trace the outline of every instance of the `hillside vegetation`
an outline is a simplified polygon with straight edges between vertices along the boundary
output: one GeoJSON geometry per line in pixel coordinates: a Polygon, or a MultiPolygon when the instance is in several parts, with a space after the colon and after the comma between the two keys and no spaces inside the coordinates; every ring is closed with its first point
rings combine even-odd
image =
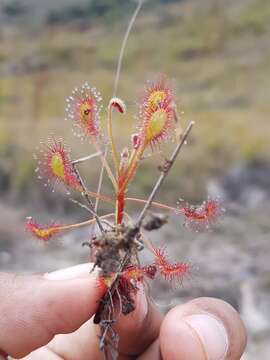
{"type": "MultiPolygon", "coordinates": [[[[266,135],[270,132],[269,114],[270,110],[270,49],[269,45],[270,27],[270,0],[188,0],[179,1],[150,1],[141,13],[129,40],[128,46],[125,54],[118,95],[128,103],[128,114],[125,119],[119,118],[115,124],[120,144],[128,142],[136,124],[133,115],[137,110],[136,101],[146,79],[157,73],[164,73],[175,80],[179,110],[185,112],[182,118],[183,127],[191,119],[197,122],[189,144],[173,172],[161,197],[172,200],[181,195],[194,199],[203,196],[208,178],[221,175],[238,162],[269,158],[270,144],[266,135]]],[[[32,154],[41,139],[45,139],[49,134],[62,135],[70,145],[75,156],[87,154],[92,150],[87,142],[80,147],[80,141],[72,136],[69,123],[64,121],[65,99],[73,88],[86,80],[97,87],[103,95],[105,108],[112,93],[112,87],[119,50],[124,32],[134,4],[130,2],[123,10],[116,1],[110,11],[90,19],[80,15],[60,21],[48,21],[50,14],[62,14],[59,9],[48,9],[43,11],[39,27],[37,19],[29,20],[29,12],[35,11],[29,1],[24,10],[28,15],[17,15],[0,27],[0,185],[2,192],[22,201],[34,192],[41,191],[34,174],[35,165],[32,154]]],[[[131,190],[137,193],[144,193],[152,187],[153,168],[158,161],[156,156],[142,164],[143,176],[138,176],[136,184],[131,190]]],[[[96,166],[88,165],[84,170],[93,185],[97,174],[96,166]]],[[[68,1],[67,9],[83,9],[84,3],[68,1]]]]}

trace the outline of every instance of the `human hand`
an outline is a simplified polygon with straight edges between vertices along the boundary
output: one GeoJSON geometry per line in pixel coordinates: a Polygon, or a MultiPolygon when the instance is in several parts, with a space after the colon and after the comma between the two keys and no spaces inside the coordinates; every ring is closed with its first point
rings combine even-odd
{"type": "MultiPolygon", "coordinates": [[[[96,285],[96,272],[89,274],[90,264],[82,264],[77,266],[41,276],[22,276],[0,273],[0,360],[4,359],[8,355],[14,358],[24,358],[30,360],[66,360],[103,359],[102,355],[98,348],[98,326],[94,325],[90,319],[97,309],[98,301],[102,295],[102,289],[96,285]]],[[[121,316],[115,327],[120,336],[119,350],[120,354],[119,359],[126,359],[155,360],[159,359],[168,360],[239,360],[246,346],[246,333],[238,313],[229,305],[221,300],[210,298],[199,298],[175,307],[164,318],[142,291],[138,291],[135,311],[126,316],[121,316]]]]}

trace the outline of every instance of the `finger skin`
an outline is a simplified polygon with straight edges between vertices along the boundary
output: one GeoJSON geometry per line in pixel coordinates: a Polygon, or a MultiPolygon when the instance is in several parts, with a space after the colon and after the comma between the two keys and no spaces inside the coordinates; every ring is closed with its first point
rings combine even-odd
{"type": "Polygon", "coordinates": [[[161,360],[160,346],[159,339],[158,337],[144,352],[141,356],[138,357],[138,360],[161,360]]]}
{"type": "Polygon", "coordinates": [[[195,314],[210,314],[221,321],[226,328],[229,340],[229,344],[227,353],[224,359],[229,360],[239,360],[244,351],[246,344],[246,331],[238,313],[227,303],[219,299],[207,298],[199,298],[189,302],[186,304],[178,306],[171,310],[166,316],[161,327],[159,340],[161,353],[164,360],[206,360],[205,350],[198,336],[185,324],[185,317],[195,314]]]}
{"type": "Polygon", "coordinates": [[[7,354],[0,350],[0,360],[5,359],[5,358],[7,355],[7,354]]]}
{"type": "Polygon", "coordinates": [[[63,360],[63,358],[59,356],[48,348],[49,347],[43,347],[34,351],[22,359],[23,360],[63,360]]]}
{"type": "Polygon", "coordinates": [[[57,281],[47,280],[40,276],[18,276],[4,273],[0,273],[0,349],[11,356],[19,359],[32,351],[48,343],[56,334],[73,332],[92,316],[96,310],[98,301],[102,294],[102,289],[97,286],[95,274],[83,279],[57,281]]]}
{"type": "MultiPolygon", "coordinates": [[[[156,308],[150,301],[142,289],[137,293],[136,306],[134,311],[128,315],[121,315],[118,320],[114,328],[119,336],[119,346],[118,348],[120,355],[118,359],[124,359],[133,358],[144,351],[158,336],[162,318],[162,316],[156,308]]],[[[100,331],[98,326],[89,321],[72,334],[56,336],[48,346],[53,351],[66,360],[87,360],[91,358],[96,360],[104,358],[99,349],[99,339],[100,331]]]]}
{"type": "Polygon", "coordinates": [[[123,358],[129,356],[137,356],[143,352],[158,336],[163,317],[154,304],[141,292],[139,295],[141,300],[137,302],[137,305],[135,311],[127,316],[121,316],[120,321],[116,324],[115,329],[119,335],[120,339],[119,344],[119,351],[123,358]]]}

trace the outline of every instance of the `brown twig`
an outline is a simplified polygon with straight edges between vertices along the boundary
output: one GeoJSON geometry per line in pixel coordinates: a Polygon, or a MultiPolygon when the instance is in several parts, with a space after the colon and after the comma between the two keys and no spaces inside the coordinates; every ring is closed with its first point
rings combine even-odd
{"type": "MultiPolygon", "coordinates": [[[[96,192],[98,196],[100,195],[102,185],[103,181],[104,173],[105,168],[103,164],[102,165],[100,172],[98,183],[97,190],[96,192]]],[[[99,196],[98,198],[97,196],[95,203],[94,209],[97,214],[99,202],[99,196]]],[[[104,153],[104,158],[106,159],[108,152],[108,147],[106,146],[104,153]]]]}
{"type": "Polygon", "coordinates": [[[91,200],[88,194],[88,191],[80,174],[76,166],[76,164],[73,164],[73,169],[83,190],[83,195],[87,201],[89,205],[89,209],[93,217],[94,217],[99,228],[102,233],[104,232],[104,229],[102,225],[99,217],[95,211],[94,205],[91,200]]]}
{"type": "Polygon", "coordinates": [[[137,220],[136,225],[135,227],[140,228],[141,225],[146,215],[147,210],[149,209],[158,191],[163,183],[175,161],[180,151],[185,143],[187,138],[195,123],[193,121],[189,123],[189,124],[183,135],[181,136],[181,140],[176,147],[170,158],[163,167],[162,172],[155,185],[146,203],[137,220]]]}
{"type": "Polygon", "coordinates": [[[81,163],[94,158],[99,156],[103,153],[99,152],[96,152],[96,153],[83,157],[80,158],[72,161],[72,163],[73,165],[81,163]]]}

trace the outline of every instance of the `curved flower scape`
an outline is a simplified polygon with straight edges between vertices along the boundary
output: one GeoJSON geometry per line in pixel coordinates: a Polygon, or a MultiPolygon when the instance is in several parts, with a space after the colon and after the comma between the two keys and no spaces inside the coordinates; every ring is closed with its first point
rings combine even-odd
{"type": "Polygon", "coordinates": [[[117,97],[114,97],[110,100],[108,108],[112,108],[116,109],[119,113],[124,114],[125,114],[127,110],[126,107],[126,106],[122,99],[121,99],[117,97]]]}

